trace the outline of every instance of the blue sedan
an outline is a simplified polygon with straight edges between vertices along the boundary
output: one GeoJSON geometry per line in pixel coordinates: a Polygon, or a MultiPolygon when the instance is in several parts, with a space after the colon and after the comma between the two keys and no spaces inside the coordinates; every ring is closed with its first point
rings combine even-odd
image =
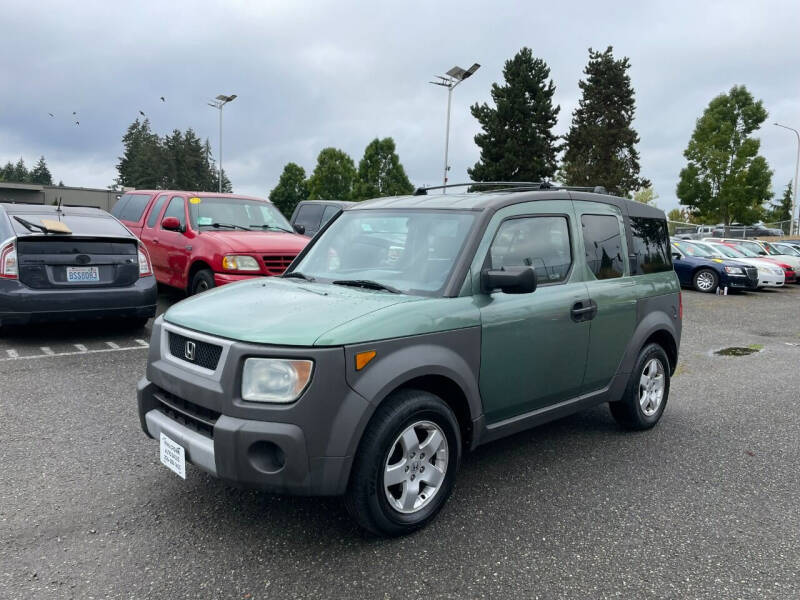
{"type": "Polygon", "coordinates": [[[742,290],[753,290],[758,288],[758,271],[755,267],[732,260],[716,258],[706,249],[687,241],[672,241],[672,256],[674,268],[682,286],[691,287],[700,292],[713,293],[718,289],[728,288],[742,290]]]}

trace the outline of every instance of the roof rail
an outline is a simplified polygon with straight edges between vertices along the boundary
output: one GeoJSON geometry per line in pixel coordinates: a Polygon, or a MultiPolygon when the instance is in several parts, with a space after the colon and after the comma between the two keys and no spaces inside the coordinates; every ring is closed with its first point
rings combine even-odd
{"type": "Polygon", "coordinates": [[[591,192],[601,194],[607,194],[606,188],[599,186],[588,186],[584,187],[576,186],[567,186],[555,185],[547,181],[532,182],[518,181],[489,181],[485,182],[474,182],[442,185],[438,186],[418,187],[413,194],[415,196],[427,195],[428,191],[433,190],[444,190],[459,187],[490,187],[504,186],[497,189],[487,190],[487,192],[508,191],[523,191],[556,189],[565,190],[591,192]]]}

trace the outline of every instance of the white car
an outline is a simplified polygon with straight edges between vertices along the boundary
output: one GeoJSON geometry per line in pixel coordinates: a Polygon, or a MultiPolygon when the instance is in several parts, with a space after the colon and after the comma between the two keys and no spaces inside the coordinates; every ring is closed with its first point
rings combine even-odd
{"type": "Polygon", "coordinates": [[[759,287],[782,287],[785,283],[785,275],[783,269],[774,263],[767,259],[750,256],[745,252],[737,248],[732,248],[723,244],[712,242],[701,242],[697,241],[693,243],[706,249],[721,258],[729,258],[756,267],[758,271],[759,287]]]}
{"type": "Polygon", "coordinates": [[[744,248],[764,258],[770,258],[788,265],[796,272],[800,272],[800,256],[783,254],[780,250],[774,248],[771,243],[759,240],[723,239],[722,242],[735,244],[737,249],[744,248]]]}

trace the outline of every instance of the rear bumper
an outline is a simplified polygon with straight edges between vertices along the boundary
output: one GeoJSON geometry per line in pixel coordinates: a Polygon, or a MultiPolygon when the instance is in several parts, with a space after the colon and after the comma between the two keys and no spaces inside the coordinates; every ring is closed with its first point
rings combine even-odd
{"type": "Polygon", "coordinates": [[[17,280],[0,279],[0,321],[2,325],[64,320],[82,320],[108,317],[131,318],[150,318],[156,314],[157,292],[155,277],[145,277],[139,279],[134,285],[124,288],[103,288],[72,290],[59,289],[55,290],[43,290],[29,288],[17,280]]]}

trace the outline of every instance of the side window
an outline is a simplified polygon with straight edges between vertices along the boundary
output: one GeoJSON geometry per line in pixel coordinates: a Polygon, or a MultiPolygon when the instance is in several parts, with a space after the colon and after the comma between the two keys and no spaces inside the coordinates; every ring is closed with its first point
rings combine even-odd
{"type": "Polygon", "coordinates": [[[320,222],[325,206],[320,204],[308,204],[301,206],[294,224],[303,225],[307,231],[316,231],[320,226],[320,222]]]}
{"type": "Polygon", "coordinates": [[[112,214],[121,220],[135,223],[140,220],[150,200],[151,196],[147,194],[124,194],[112,210],[112,214]]]}
{"type": "Polygon", "coordinates": [[[323,226],[341,210],[338,206],[330,205],[326,206],[322,215],[322,219],[320,224],[320,228],[323,226]]]}
{"type": "Polygon", "coordinates": [[[503,222],[500,226],[489,250],[489,265],[492,270],[515,266],[533,266],[540,284],[563,282],[569,273],[572,262],[572,257],[568,223],[567,218],[562,216],[539,216],[533,217],[513,218],[503,222]]]}
{"type": "Polygon", "coordinates": [[[185,199],[179,196],[173,196],[164,214],[164,218],[171,217],[175,217],[179,219],[181,226],[185,227],[186,222],[185,213],[185,199]]]}
{"type": "Polygon", "coordinates": [[[632,242],[631,254],[635,256],[631,261],[631,275],[639,275],[672,270],[669,248],[669,237],[665,220],[650,218],[630,217],[632,242]]]}
{"type": "Polygon", "coordinates": [[[612,215],[582,215],[581,220],[587,265],[598,280],[622,277],[624,273],[624,263],[621,233],[618,218],[612,215]]]}
{"type": "Polygon", "coordinates": [[[150,228],[154,227],[157,221],[159,215],[168,196],[166,194],[160,195],[152,207],[148,216],[146,224],[150,228]]]}

